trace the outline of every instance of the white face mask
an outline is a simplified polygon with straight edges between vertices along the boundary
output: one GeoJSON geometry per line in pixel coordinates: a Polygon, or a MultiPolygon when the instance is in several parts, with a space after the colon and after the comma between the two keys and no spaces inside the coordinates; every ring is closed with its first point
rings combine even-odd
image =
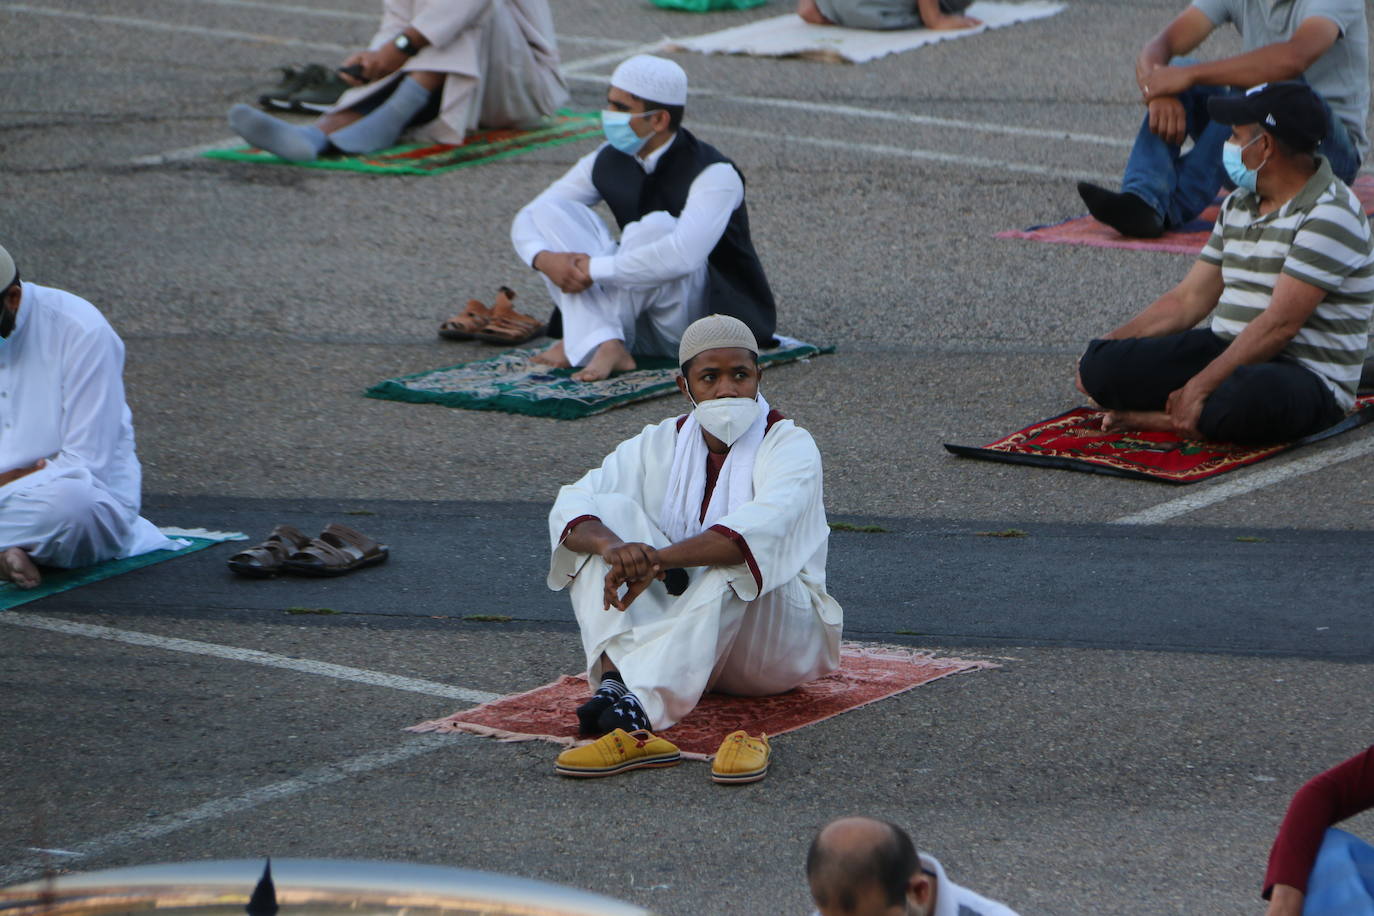
{"type": "Polygon", "coordinates": [[[730,447],[758,418],[761,406],[757,399],[734,397],[716,399],[695,403],[694,415],[702,428],[730,447]]]}

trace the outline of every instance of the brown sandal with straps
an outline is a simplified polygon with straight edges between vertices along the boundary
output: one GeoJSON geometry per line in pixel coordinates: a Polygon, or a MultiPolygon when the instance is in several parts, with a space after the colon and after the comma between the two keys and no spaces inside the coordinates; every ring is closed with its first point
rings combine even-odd
{"type": "Polygon", "coordinates": [[[488,327],[494,312],[477,299],[469,299],[464,311],[445,321],[440,326],[437,333],[442,338],[456,340],[471,340],[476,338],[477,334],[488,327]]]}
{"type": "Polygon", "coordinates": [[[300,575],[317,576],[339,576],[363,567],[385,562],[390,554],[388,547],[351,528],[331,522],[318,537],[313,539],[288,557],[283,564],[285,571],[300,575]]]}
{"type": "Polygon", "coordinates": [[[305,547],[311,540],[292,525],[282,524],[275,527],[263,543],[246,549],[230,557],[227,563],[229,569],[239,575],[252,578],[266,578],[282,571],[286,559],[293,553],[305,547]]]}
{"type": "Polygon", "coordinates": [[[517,294],[508,287],[502,286],[492,309],[490,321],[484,329],[474,335],[477,339],[490,343],[508,346],[519,345],[544,335],[547,329],[546,324],[531,316],[525,315],[517,311],[512,303],[517,294]]]}

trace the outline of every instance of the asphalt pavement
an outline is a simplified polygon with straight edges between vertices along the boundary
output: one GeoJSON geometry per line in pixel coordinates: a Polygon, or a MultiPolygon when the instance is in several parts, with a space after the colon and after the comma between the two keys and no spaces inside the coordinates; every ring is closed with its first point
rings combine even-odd
{"type": "MultiPolygon", "coordinates": [[[[867,812],[902,822],[959,880],[1028,914],[1255,914],[1267,845],[1294,789],[1374,740],[1367,562],[1374,520],[1368,428],[1189,488],[955,459],[941,443],[981,444],[1074,405],[1072,362],[1087,338],[1122,321],[1185,274],[1187,256],[997,240],[994,233],[1080,214],[1075,180],[1114,181],[1140,114],[1130,70],[1135,51],[1182,3],[1073,0],[1059,16],[857,65],[677,54],[692,83],[687,125],[728,153],[745,173],[756,242],[780,302],[782,331],[838,350],[765,375],[770,400],[813,432],[823,452],[831,521],[884,531],[835,531],[829,573],[851,639],[995,661],[1000,668],[954,676],[778,739],[774,772],[754,787],[715,787],[701,764],[583,784],[556,778],[550,745],[411,735],[403,727],[578,670],[577,635],[565,602],[542,585],[551,497],[623,438],[683,407],[660,399],[573,423],[368,400],[360,392],[382,378],[461,362],[493,351],[434,338],[438,321],[507,283],[538,313],[543,291],[508,247],[509,217],[591,145],[556,146],[439,177],[379,177],[204,160],[198,150],[230,141],[224,113],[271,82],[280,63],[337,60],[372,35],[375,0],[25,0],[0,8],[0,237],[30,280],[85,295],[108,315],[128,346],[126,377],[144,469],[145,513],[159,523],[239,530],[258,540],[276,522],[350,524],[391,544],[391,562],[337,581],[239,581],[225,571],[230,544],[0,613],[0,885],[41,871],[253,855],[379,858],[469,866],[559,881],[640,902],[662,913],[806,913],[802,860],[812,832],[833,815],[867,812]]],[[[553,8],[576,109],[596,110],[615,60],[666,37],[700,34],[787,11],[781,0],[742,13],[672,14],[638,0],[557,0],[553,8]]],[[[1226,34],[1203,49],[1217,55],[1239,46],[1226,34]]]]}

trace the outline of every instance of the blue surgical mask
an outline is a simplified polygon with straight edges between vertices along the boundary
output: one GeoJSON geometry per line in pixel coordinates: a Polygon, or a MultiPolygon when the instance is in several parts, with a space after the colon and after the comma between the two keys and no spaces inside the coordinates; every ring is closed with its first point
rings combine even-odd
{"type": "Polygon", "coordinates": [[[630,124],[631,119],[647,115],[652,112],[635,113],[619,111],[603,110],[600,115],[604,134],[611,145],[618,150],[628,155],[635,155],[642,149],[652,135],[640,136],[636,134],[630,124]]]}
{"type": "Polygon", "coordinates": [[[1242,160],[1243,151],[1260,139],[1261,134],[1257,136],[1243,146],[1229,141],[1224,144],[1222,156],[1224,168],[1229,178],[1237,187],[1244,188],[1252,192],[1256,191],[1258,172],[1268,160],[1267,159],[1254,169],[1250,169],[1245,166],[1242,160]]]}

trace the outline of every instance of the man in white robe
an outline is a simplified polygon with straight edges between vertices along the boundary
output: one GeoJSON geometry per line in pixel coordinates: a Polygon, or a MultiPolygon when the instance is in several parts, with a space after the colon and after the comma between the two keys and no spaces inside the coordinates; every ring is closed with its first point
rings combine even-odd
{"type": "Polygon", "coordinates": [[[41,584],[39,565],[68,568],[177,546],[140,515],[141,468],[135,453],[130,409],[125,402],[122,381],[124,345],[102,315],[87,301],[66,292],[21,281],[11,255],[0,247],[0,252],[0,353],[0,578],[26,589],[41,584]]]}
{"type": "Polygon", "coordinates": [[[558,368],[580,367],[573,379],[593,382],[636,367],[635,356],[673,357],[687,325],[710,311],[739,318],[752,330],[759,345],[772,346],[776,320],[775,300],[752,242],[743,179],[734,162],[681,126],[687,97],[687,76],[677,62],[641,53],[622,62],[612,74],[602,118],[607,142],[581,159],[516,215],[511,228],[512,244],[523,262],[541,273],[557,309],[549,335],[563,338],[534,359],[558,368]],[[604,201],[622,233],[618,242],[593,206],[604,201]]]}
{"type": "Polygon", "coordinates": [[[344,68],[357,68],[358,76],[343,70],[342,77],[354,86],[314,126],[298,126],[241,103],[230,110],[229,125],[249,143],[293,161],[311,161],[331,147],[349,153],[368,153],[394,145],[401,133],[413,124],[415,136],[441,143],[461,144],[467,133],[478,128],[533,128],[568,102],[568,90],[560,71],[553,21],[547,0],[384,0],[383,22],[368,48],[345,59],[344,68]]]}
{"type": "Polygon", "coordinates": [[[576,483],[562,488],[549,517],[552,553],[548,584],[554,590],[568,589],[581,632],[590,684],[600,686],[577,714],[584,733],[670,727],[693,709],[706,690],[750,696],[779,694],[838,669],[843,609],[826,591],[825,567],[829,530],[824,509],[820,455],[810,434],[768,407],[758,390],[760,374],[752,331],[737,319],[712,314],[688,327],[681,342],[679,387],[695,407],[691,414],[646,427],[576,483]]]}

